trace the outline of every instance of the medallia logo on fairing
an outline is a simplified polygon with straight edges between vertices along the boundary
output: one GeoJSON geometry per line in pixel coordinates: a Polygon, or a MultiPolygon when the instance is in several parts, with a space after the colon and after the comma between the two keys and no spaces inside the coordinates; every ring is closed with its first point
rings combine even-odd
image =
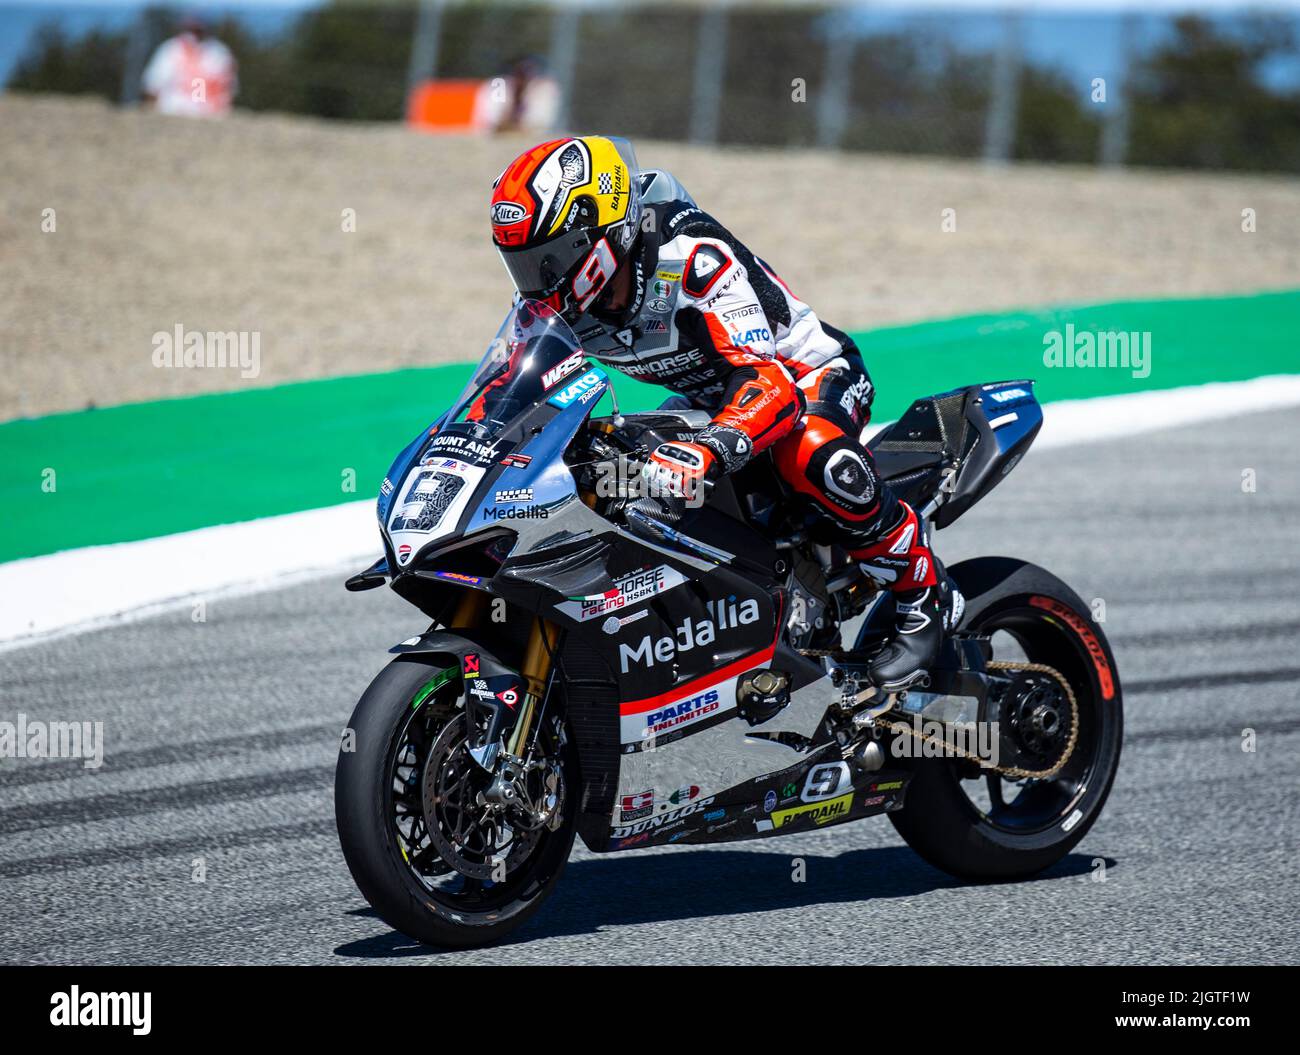
{"type": "Polygon", "coordinates": [[[707,607],[711,618],[693,620],[688,617],[676,628],[675,633],[656,638],[647,635],[635,646],[620,644],[621,672],[628,673],[633,662],[649,668],[657,664],[671,661],[676,655],[715,642],[718,632],[757,622],[761,615],[756,599],[748,599],[736,605],[734,596],[723,601],[710,601],[707,607]]]}

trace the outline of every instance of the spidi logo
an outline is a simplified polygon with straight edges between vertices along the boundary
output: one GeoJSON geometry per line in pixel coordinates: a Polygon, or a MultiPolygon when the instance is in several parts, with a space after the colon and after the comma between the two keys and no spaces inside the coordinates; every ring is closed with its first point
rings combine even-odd
{"type": "Polygon", "coordinates": [[[655,638],[647,634],[636,646],[620,644],[621,671],[627,674],[635,662],[649,668],[658,663],[670,662],[676,655],[715,642],[718,632],[757,622],[761,616],[757,600],[747,599],[736,605],[734,596],[722,601],[710,601],[707,607],[711,618],[692,620],[689,616],[676,628],[675,633],[655,638]]]}

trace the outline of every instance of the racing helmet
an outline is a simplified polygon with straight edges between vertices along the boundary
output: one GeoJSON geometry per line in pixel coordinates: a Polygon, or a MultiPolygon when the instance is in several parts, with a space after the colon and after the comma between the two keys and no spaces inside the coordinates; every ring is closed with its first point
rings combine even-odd
{"type": "Polygon", "coordinates": [[[635,155],[626,139],[598,136],[561,138],[538,145],[518,156],[494,182],[491,208],[493,240],[517,290],[523,296],[546,304],[571,323],[589,311],[623,261],[633,252],[639,237],[642,206],[635,155]]]}

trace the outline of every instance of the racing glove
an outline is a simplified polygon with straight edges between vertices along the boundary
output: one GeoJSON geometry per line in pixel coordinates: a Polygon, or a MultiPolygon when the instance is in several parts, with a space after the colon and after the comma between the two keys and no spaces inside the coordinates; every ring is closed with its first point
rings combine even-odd
{"type": "Polygon", "coordinates": [[[677,506],[671,499],[693,501],[702,496],[704,484],[710,482],[720,473],[721,467],[714,452],[704,445],[690,442],[668,442],[657,447],[642,470],[645,496],[657,500],[667,507],[677,506]]]}

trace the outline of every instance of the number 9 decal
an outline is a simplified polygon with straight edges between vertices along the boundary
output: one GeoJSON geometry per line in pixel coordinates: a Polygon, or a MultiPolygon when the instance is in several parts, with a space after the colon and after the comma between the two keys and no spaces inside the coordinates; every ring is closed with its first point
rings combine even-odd
{"type": "Polygon", "coordinates": [[[572,288],[579,307],[583,312],[601,291],[613,275],[617,267],[607,240],[603,237],[595,246],[575,276],[572,288]]]}

